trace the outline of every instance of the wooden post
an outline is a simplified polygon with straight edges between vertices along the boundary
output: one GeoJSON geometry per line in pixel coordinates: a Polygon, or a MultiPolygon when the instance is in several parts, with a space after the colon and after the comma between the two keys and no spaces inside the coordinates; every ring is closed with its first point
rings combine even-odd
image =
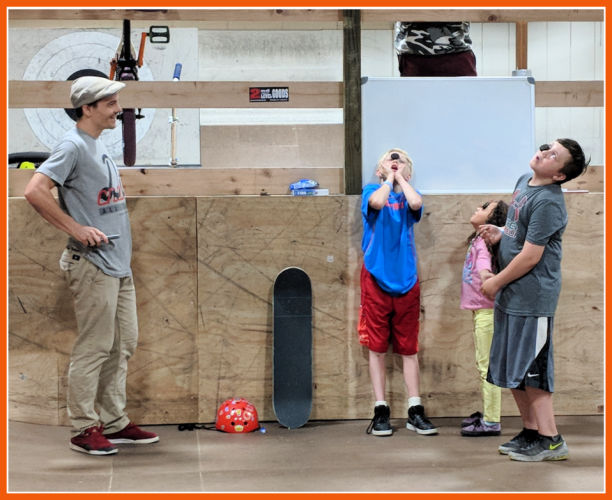
{"type": "Polygon", "coordinates": [[[361,132],[361,16],[360,10],[343,10],[343,67],[344,89],[343,114],[344,118],[345,160],[344,178],[345,182],[345,195],[360,194],[362,189],[361,183],[362,157],[361,132]]]}
{"type": "Polygon", "coordinates": [[[516,69],[528,69],[528,23],[525,21],[516,22],[516,69]]]}

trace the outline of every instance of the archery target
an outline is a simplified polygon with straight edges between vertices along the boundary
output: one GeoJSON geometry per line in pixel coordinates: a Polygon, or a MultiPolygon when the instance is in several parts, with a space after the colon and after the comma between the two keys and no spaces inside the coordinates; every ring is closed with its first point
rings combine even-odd
{"type": "MultiPolygon", "coordinates": [[[[108,75],[110,71],[110,61],[115,55],[121,39],[108,33],[96,32],[77,32],[61,36],[48,43],[32,58],[23,75],[23,80],[56,81],[66,81],[74,73],[80,70],[93,69],[108,75]]],[[[23,110],[34,135],[51,151],[68,130],[74,127],[74,122],[63,109],[51,108],[27,108],[23,110]]],[[[121,125],[119,120],[115,129],[104,131],[100,137],[113,158],[123,158],[123,145],[121,125]]],[[[142,110],[143,118],[136,120],[136,137],[137,143],[147,133],[152,124],[155,112],[155,108],[142,110]]],[[[138,71],[139,80],[152,82],[153,76],[149,67],[145,63],[138,71]]]]}

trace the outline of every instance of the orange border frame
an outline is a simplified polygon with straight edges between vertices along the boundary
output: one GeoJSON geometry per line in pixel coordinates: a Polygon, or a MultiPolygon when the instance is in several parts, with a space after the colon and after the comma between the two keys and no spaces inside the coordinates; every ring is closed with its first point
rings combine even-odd
{"type": "MultiPolygon", "coordinates": [[[[542,7],[557,8],[561,7],[580,8],[606,8],[612,0],[589,1],[585,6],[579,2],[539,0],[536,5],[530,0],[509,0],[499,5],[492,5],[491,1],[471,0],[459,2],[442,1],[428,6],[425,1],[417,2],[410,0],[387,0],[380,4],[374,2],[338,0],[332,4],[324,0],[313,0],[307,1],[285,0],[276,5],[270,3],[237,1],[233,0],[213,2],[209,0],[197,1],[183,1],[172,4],[172,9],[188,7],[225,9],[230,8],[357,8],[452,8],[535,8],[542,7]]],[[[0,251],[3,262],[3,276],[5,285],[0,292],[1,301],[4,305],[2,317],[7,328],[7,349],[1,351],[0,358],[4,371],[3,399],[0,403],[1,413],[5,425],[4,432],[0,432],[0,448],[5,450],[0,459],[4,473],[0,478],[0,497],[8,496],[7,491],[7,389],[8,311],[8,254],[7,201],[4,202],[0,219],[5,242],[0,251]]],[[[39,2],[24,0],[1,1],[4,8],[4,16],[2,22],[3,33],[8,37],[8,9],[33,7],[42,8],[72,7],[83,7],[83,1],[71,1],[39,2]]],[[[5,100],[5,104],[1,126],[4,137],[0,154],[7,159],[7,116],[8,112],[7,83],[7,54],[5,49],[2,62],[0,84],[5,100]]],[[[146,1],[134,0],[123,5],[119,2],[95,2],[86,8],[109,8],[168,7],[168,1],[152,0],[146,1]]],[[[378,494],[335,494],[289,493],[274,495],[294,498],[315,496],[337,499],[345,497],[360,498],[379,496],[378,494]]],[[[605,262],[608,263],[610,254],[608,220],[606,220],[605,235],[605,262]]],[[[418,494],[426,496],[427,500],[440,499],[457,493],[418,494]]],[[[208,497],[229,498],[238,499],[245,494],[207,494],[208,497]]],[[[114,495],[132,499],[148,497],[152,494],[130,494],[118,493],[114,495]]],[[[7,175],[1,184],[0,198],[7,200],[7,175]]],[[[513,493],[469,493],[470,497],[509,495],[513,493]]],[[[612,209],[612,198],[605,196],[605,210],[608,214],[612,209]]],[[[83,494],[78,496],[88,498],[95,497],[104,498],[109,494],[83,494]]],[[[605,23],[605,40],[611,40],[609,25],[605,23]]],[[[606,442],[605,447],[604,468],[609,449],[610,443],[606,442]]],[[[610,489],[610,481],[606,475],[605,488],[607,493],[610,489]]],[[[606,81],[611,67],[607,64],[605,75],[606,81]]],[[[46,493],[24,495],[34,498],[46,493]]],[[[604,279],[608,282],[608,269],[607,264],[604,279]]],[[[605,112],[605,121],[607,126],[609,115],[605,112]]],[[[608,310],[606,306],[605,324],[607,324],[608,310]]],[[[606,343],[606,358],[609,358],[608,346],[606,343]]],[[[608,418],[606,413],[605,428],[607,428],[608,418]]],[[[605,188],[607,193],[608,180],[606,179],[605,188]]],[[[411,493],[393,495],[407,496],[411,493]]],[[[609,377],[606,373],[606,386],[609,377]]],[[[603,403],[607,403],[607,394],[603,403]]],[[[163,496],[175,496],[169,493],[163,496]]],[[[268,493],[258,495],[272,495],[268,493]]]]}

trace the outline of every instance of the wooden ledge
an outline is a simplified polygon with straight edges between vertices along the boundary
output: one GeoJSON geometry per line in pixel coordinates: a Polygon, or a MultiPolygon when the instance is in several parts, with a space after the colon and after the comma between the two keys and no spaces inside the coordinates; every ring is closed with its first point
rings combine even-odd
{"type": "MultiPolygon", "coordinates": [[[[342,23],[344,11],[336,9],[152,9],[19,9],[8,9],[8,21],[59,20],[71,20],[75,21],[92,20],[106,21],[128,18],[134,21],[152,21],[217,22],[284,23],[342,23]]],[[[566,9],[561,8],[541,9],[410,9],[361,9],[362,24],[367,25],[371,23],[392,23],[398,20],[414,21],[433,21],[440,22],[461,20],[479,23],[495,22],[499,23],[530,22],[604,22],[604,8],[566,9]]]]}
{"type": "MultiPolygon", "coordinates": [[[[330,194],[343,194],[343,169],[338,167],[284,168],[146,168],[119,168],[123,185],[128,196],[204,196],[227,195],[290,195],[289,185],[303,178],[317,179],[321,188],[329,189],[330,194]]],[[[8,173],[9,180],[8,197],[22,197],[27,183],[35,171],[11,168],[8,173]]]]}
{"type": "MultiPolygon", "coordinates": [[[[261,109],[278,108],[343,108],[343,82],[238,82],[232,81],[210,82],[198,81],[160,82],[139,81],[126,83],[126,87],[121,92],[120,102],[123,108],[253,108],[261,109]],[[289,102],[249,102],[249,87],[289,87],[289,102]]],[[[72,108],[69,98],[71,81],[27,81],[11,80],[9,84],[9,108],[72,108]]]]}
{"type": "MultiPolygon", "coordinates": [[[[151,108],[253,108],[259,109],[278,108],[342,108],[344,87],[343,82],[198,82],[194,81],[174,82],[139,82],[126,82],[126,88],[121,91],[121,106],[126,107],[151,108]],[[249,87],[289,87],[289,101],[254,103],[249,102],[249,87]]],[[[537,107],[602,107],[604,102],[604,81],[536,81],[535,96],[537,107]]],[[[10,80],[9,85],[9,108],[67,108],[71,107],[68,95],[71,83],[66,81],[30,81],[10,80]]]]}
{"type": "MultiPolygon", "coordinates": [[[[330,195],[344,194],[344,169],[339,167],[264,168],[141,168],[121,168],[120,173],[124,187],[128,196],[203,196],[230,195],[289,195],[289,184],[303,178],[312,178],[318,181],[321,188],[329,189],[330,195]]],[[[604,166],[589,166],[585,174],[563,185],[568,190],[583,190],[593,193],[604,193],[604,166]]],[[[8,168],[8,197],[22,197],[27,183],[35,170],[8,168]]]]}

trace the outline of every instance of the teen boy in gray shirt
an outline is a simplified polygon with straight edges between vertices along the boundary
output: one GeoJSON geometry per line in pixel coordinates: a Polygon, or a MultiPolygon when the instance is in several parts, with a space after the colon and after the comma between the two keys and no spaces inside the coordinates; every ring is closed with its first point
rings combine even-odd
{"type": "Polygon", "coordinates": [[[71,101],[78,118],[76,127],[68,132],[49,157],[38,169],[26,187],[25,197],[42,217],[69,236],[66,248],[60,257],[60,265],[73,296],[78,333],[71,355],[68,377],[68,412],[72,426],[71,449],[93,455],[109,455],[117,452],[116,443],[144,444],[160,441],[155,433],[144,431],[130,421],[125,411],[127,363],[136,348],[138,332],[135,291],[130,263],[132,242],[125,196],[118,170],[99,138],[103,130],[115,128],[117,115],[121,110],[116,93],[126,84],[92,76],[76,79],[71,88],[71,101]],[[51,191],[56,186],[58,190],[59,205],[53,197],[51,191]]]}
{"type": "Polygon", "coordinates": [[[554,385],[552,332],[554,315],[561,288],[561,239],[567,224],[567,216],[561,184],[582,174],[588,164],[579,143],[570,139],[559,139],[549,145],[543,145],[530,161],[531,173],[523,176],[518,180],[508,212],[506,224],[503,229],[488,225],[481,226],[480,233],[490,242],[501,240],[499,250],[500,272],[487,279],[480,290],[490,298],[495,298],[494,332],[490,355],[488,381],[501,387],[510,388],[522,418],[523,430],[510,441],[499,446],[498,451],[514,460],[523,461],[563,460],[569,457],[568,447],[556,428],[552,400],[554,385]]]}

